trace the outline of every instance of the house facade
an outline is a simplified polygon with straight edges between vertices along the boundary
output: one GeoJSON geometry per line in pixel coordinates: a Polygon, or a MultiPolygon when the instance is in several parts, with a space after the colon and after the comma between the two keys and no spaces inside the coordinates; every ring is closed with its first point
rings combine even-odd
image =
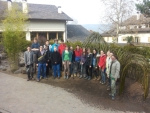
{"type": "MultiPolygon", "coordinates": [[[[72,21],[72,19],[67,15],[63,12],[61,11],[61,7],[57,7],[54,5],[35,4],[26,3],[28,2],[26,0],[22,0],[22,3],[17,3],[22,11],[27,14],[29,23],[25,26],[27,26],[25,30],[26,34],[26,40],[31,40],[35,37],[39,38],[43,37],[47,39],[47,40],[56,39],[54,38],[60,39],[64,39],[65,42],[67,38],[67,25],[66,25],[68,21],[72,21]]],[[[7,8],[10,10],[12,6],[13,2],[11,2],[8,0],[7,2],[3,2],[3,6],[2,5],[1,7],[2,3],[0,3],[0,10],[7,10],[5,9],[7,8]],[[3,9],[1,8],[3,7],[3,9]]],[[[1,32],[2,32],[2,28],[0,31],[1,32]]]]}
{"type": "MultiPolygon", "coordinates": [[[[129,36],[133,36],[133,38],[134,38],[132,42],[135,43],[150,43],[150,18],[147,18],[145,17],[141,14],[137,15],[135,15],[124,21],[120,27],[119,35],[118,39],[118,43],[127,43],[126,37],[129,36]]],[[[104,38],[106,42],[112,43],[113,41],[113,37],[117,36],[116,35],[115,33],[116,33],[115,29],[112,29],[108,31],[102,34],[102,35],[104,38]]]]}

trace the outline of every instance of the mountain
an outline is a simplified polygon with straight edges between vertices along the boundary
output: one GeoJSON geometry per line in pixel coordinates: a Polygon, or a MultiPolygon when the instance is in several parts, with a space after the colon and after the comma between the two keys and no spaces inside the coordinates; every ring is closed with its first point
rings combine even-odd
{"type": "Polygon", "coordinates": [[[90,30],[101,33],[105,32],[109,30],[111,25],[109,24],[81,24],[83,27],[90,31],[90,30]]]}

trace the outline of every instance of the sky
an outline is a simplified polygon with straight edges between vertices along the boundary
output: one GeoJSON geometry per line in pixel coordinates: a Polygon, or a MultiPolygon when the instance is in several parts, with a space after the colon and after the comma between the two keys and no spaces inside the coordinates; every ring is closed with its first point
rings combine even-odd
{"type": "MultiPolygon", "coordinates": [[[[67,15],[76,20],[78,24],[100,24],[100,18],[102,14],[103,11],[104,13],[103,9],[102,4],[101,6],[100,0],[27,0],[28,3],[43,4],[48,4],[53,5],[60,6],[62,7],[62,11],[66,13],[67,15]]],[[[20,1],[22,0],[18,0],[16,1],[20,1]]],[[[15,0],[11,0],[13,1],[15,0]]]]}

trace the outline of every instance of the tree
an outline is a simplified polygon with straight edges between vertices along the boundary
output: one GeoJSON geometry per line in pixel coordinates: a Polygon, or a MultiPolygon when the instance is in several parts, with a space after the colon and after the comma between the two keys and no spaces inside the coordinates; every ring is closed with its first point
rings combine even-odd
{"type": "Polygon", "coordinates": [[[118,42],[119,33],[120,31],[120,27],[123,21],[129,17],[130,17],[131,13],[132,14],[134,8],[133,5],[134,7],[133,3],[134,4],[133,0],[102,0],[104,5],[105,5],[105,14],[103,18],[104,20],[104,22],[106,22],[110,24],[112,24],[111,30],[112,29],[114,29],[115,34],[114,38],[115,36],[115,42],[118,42]]]}
{"type": "Polygon", "coordinates": [[[143,0],[143,2],[141,3],[136,4],[136,7],[139,12],[140,10],[140,14],[141,12],[145,17],[149,17],[150,15],[150,1],[148,0],[143,0]]]}
{"type": "Polygon", "coordinates": [[[132,44],[130,43],[134,40],[133,36],[128,36],[124,39],[126,40],[128,44],[132,44]]]}
{"type": "Polygon", "coordinates": [[[24,31],[27,19],[26,13],[25,15],[20,9],[19,11],[19,6],[15,3],[12,4],[12,9],[8,11],[9,10],[5,11],[6,15],[5,19],[2,21],[3,33],[2,32],[3,39],[3,43],[5,51],[7,52],[10,65],[12,71],[16,70],[18,67],[19,56],[19,52],[21,52],[22,46],[25,40],[25,33],[24,31]]]}

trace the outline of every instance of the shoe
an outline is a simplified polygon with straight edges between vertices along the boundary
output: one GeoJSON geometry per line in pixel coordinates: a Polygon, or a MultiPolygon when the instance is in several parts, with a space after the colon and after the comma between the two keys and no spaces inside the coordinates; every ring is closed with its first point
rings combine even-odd
{"type": "Polygon", "coordinates": [[[113,97],[110,99],[115,100],[115,96],[111,96],[113,97]]]}
{"type": "Polygon", "coordinates": [[[44,79],[44,77],[41,77],[41,79],[44,79]]]}
{"type": "Polygon", "coordinates": [[[74,77],[78,76],[76,75],[78,74],[74,74],[74,77]]]}
{"type": "Polygon", "coordinates": [[[98,82],[100,79],[100,77],[98,77],[97,80],[98,82]]]}
{"type": "Polygon", "coordinates": [[[88,77],[88,80],[91,80],[91,77],[88,77]]]}
{"type": "Polygon", "coordinates": [[[58,76],[58,79],[60,79],[60,76],[58,76]]]}
{"type": "Polygon", "coordinates": [[[110,94],[109,92],[109,96],[112,96],[111,92],[110,94]]]}
{"type": "Polygon", "coordinates": [[[104,83],[105,82],[100,83],[103,85],[104,83]]]}
{"type": "Polygon", "coordinates": [[[79,78],[82,78],[82,76],[81,74],[79,78]]]}
{"type": "Polygon", "coordinates": [[[110,87],[107,87],[107,91],[110,91],[110,87]]]}
{"type": "Polygon", "coordinates": [[[27,79],[28,82],[30,79],[27,79]]]}
{"type": "Polygon", "coordinates": [[[98,82],[101,84],[102,84],[102,81],[98,82]]]}
{"type": "Polygon", "coordinates": [[[67,76],[67,79],[69,79],[69,76],[67,76]]]}
{"type": "Polygon", "coordinates": [[[41,80],[37,79],[37,83],[38,82],[41,80]]]}
{"type": "Polygon", "coordinates": [[[66,79],[67,78],[65,74],[64,79],[66,79]]]}
{"type": "Polygon", "coordinates": [[[88,79],[90,77],[88,76],[84,79],[88,79]]]}

